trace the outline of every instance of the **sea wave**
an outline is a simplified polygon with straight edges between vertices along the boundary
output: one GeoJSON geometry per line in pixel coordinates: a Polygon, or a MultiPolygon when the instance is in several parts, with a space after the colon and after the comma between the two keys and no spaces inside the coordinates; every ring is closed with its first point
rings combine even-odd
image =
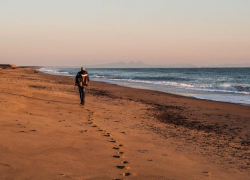
{"type": "MultiPolygon", "coordinates": [[[[143,81],[143,80],[146,81],[190,81],[193,79],[184,78],[180,77],[164,76],[160,77],[154,76],[143,76],[139,75],[141,76],[134,76],[130,78],[127,78],[128,81],[128,79],[143,81]]],[[[91,76],[98,78],[105,78],[115,80],[127,80],[124,77],[116,75],[106,75],[94,74],[91,76]]]]}
{"type": "MultiPolygon", "coordinates": [[[[166,77],[158,77],[158,79],[154,77],[141,77],[141,79],[133,77],[134,78],[127,79],[116,76],[110,77],[112,76],[94,74],[90,76],[95,80],[103,81],[120,82],[125,82],[141,84],[155,85],[163,87],[168,87],[198,91],[216,92],[225,93],[232,93],[239,94],[250,95],[250,87],[248,86],[239,85],[235,85],[227,83],[221,84],[203,84],[185,83],[180,81],[185,78],[171,77],[172,76],[166,77]],[[165,79],[171,79],[169,80],[163,80],[165,79]]],[[[39,68],[38,71],[49,74],[59,75],[66,76],[73,76],[75,72],[74,73],[70,71],[60,69],[58,70],[50,68],[39,68]]]]}
{"type": "Polygon", "coordinates": [[[93,77],[98,78],[108,78],[106,76],[98,75],[93,75],[93,77]]]}
{"type": "Polygon", "coordinates": [[[233,93],[249,95],[250,93],[250,87],[246,86],[233,85],[229,84],[210,85],[200,84],[191,84],[178,82],[170,81],[156,81],[144,80],[126,79],[122,79],[108,78],[104,76],[96,76],[98,75],[94,76],[94,77],[102,79],[106,79],[112,81],[129,82],[134,83],[138,83],[155,85],[173,87],[199,91],[218,92],[229,93],[233,93]]]}
{"type": "MultiPolygon", "coordinates": [[[[123,86],[145,89],[149,89],[154,90],[198,98],[218,101],[229,102],[244,104],[250,104],[250,90],[249,71],[245,69],[235,69],[229,72],[228,69],[220,69],[216,70],[206,69],[197,69],[193,70],[185,69],[151,69],[153,70],[143,69],[132,70],[124,69],[91,69],[89,72],[91,80],[117,84],[123,86]],[[155,72],[151,74],[147,72],[155,72]]],[[[65,76],[75,76],[79,69],[79,68],[42,67],[38,71],[49,74],[65,76]]]]}
{"type": "Polygon", "coordinates": [[[72,76],[69,72],[61,70],[57,70],[48,68],[41,68],[36,70],[38,70],[38,71],[48,74],[58,75],[67,76],[72,76]]]}
{"type": "Polygon", "coordinates": [[[241,86],[237,86],[225,84],[220,84],[222,85],[204,85],[199,87],[198,85],[196,88],[198,90],[214,92],[218,92],[233,93],[241,94],[250,95],[250,91],[249,87],[241,86]]]}

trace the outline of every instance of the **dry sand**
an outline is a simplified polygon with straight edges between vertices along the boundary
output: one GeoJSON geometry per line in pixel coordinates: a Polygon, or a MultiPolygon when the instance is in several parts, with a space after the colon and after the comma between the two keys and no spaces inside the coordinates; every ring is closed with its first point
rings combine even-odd
{"type": "Polygon", "coordinates": [[[203,179],[218,180],[250,180],[250,107],[246,106],[195,99],[146,90],[135,89],[97,82],[91,82],[90,86],[87,91],[85,107],[79,104],[78,90],[73,87],[74,82],[73,78],[35,73],[33,68],[24,68],[12,70],[1,70],[0,78],[0,179],[6,180],[19,179],[17,180],[38,179],[44,180],[69,179],[85,180],[96,179],[106,180],[111,179],[162,180],[199,180],[203,179]]]}

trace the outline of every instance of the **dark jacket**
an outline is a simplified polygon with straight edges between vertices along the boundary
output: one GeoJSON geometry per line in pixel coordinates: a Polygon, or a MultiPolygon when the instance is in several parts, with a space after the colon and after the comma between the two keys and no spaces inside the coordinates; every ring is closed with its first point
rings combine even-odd
{"type": "Polygon", "coordinates": [[[83,80],[83,84],[81,85],[85,86],[89,86],[88,85],[89,80],[90,82],[88,72],[86,71],[79,71],[76,76],[75,79],[75,85],[77,86],[81,86],[79,82],[79,79],[81,79],[83,74],[84,75],[87,75],[85,76],[84,76],[82,82],[83,80]]]}

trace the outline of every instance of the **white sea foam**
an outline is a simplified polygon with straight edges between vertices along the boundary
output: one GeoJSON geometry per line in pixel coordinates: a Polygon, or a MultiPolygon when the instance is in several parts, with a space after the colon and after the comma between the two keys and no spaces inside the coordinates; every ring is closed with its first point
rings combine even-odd
{"type": "MultiPolygon", "coordinates": [[[[170,93],[177,94],[210,100],[228,102],[246,104],[250,104],[250,86],[247,80],[243,85],[236,80],[236,84],[226,82],[234,82],[227,80],[227,76],[223,77],[226,83],[219,83],[216,78],[214,82],[210,77],[209,81],[203,81],[204,76],[203,79],[199,77],[199,74],[195,76],[188,76],[182,79],[183,75],[178,75],[180,74],[168,75],[169,72],[166,72],[166,75],[159,74],[160,76],[155,75],[152,77],[147,77],[147,74],[143,74],[144,72],[138,75],[136,71],[127,72],[124,70],[117,69],[113,70],[102,70],[104,69],[98,70],[93,69],[88,72],[95,73],[90,76],[91,80],[99,81],[117,84],[123,86],[127,86],[136,88],[156,90],[170,93]]],[[[61,68],[39,68],[38,71],[49,74],[59,75],[66,76],[72,76],[76,74],[79,68],[59,69],[61,68]]]]}
{"type": "Polygon", "coordinates": [[[93,77],[98,78],[105,78],[105,76],[95,75],[93,75],[93,77]]]}
{"type": "MultiPolygon", "coordinates": [[[[221,84],[216,86],[208,85],[204,85],[192,84],[182,83],[167,81],[150,81],[142,80],[124,79],[108,79],[111,81],[130,82],[137,83],[150,84],[164,86],[170,86],[178,88],[182,88],[192,90],[202,91],[215,92],[234,93],[241,94],[250,95],[250,92],[240,91],[235,87],[230,84],[221,84]]],[[[104,76],[101,77],[104,78],[104,76]]]]}
{"type": "Polygon", "coordinates": [[[227,102],[241,104],[246,104],[250,105],[250,96],[234,95],[233,96],[229,94],[198,94],[200,95],[196,95],[192,96],[195,97],[199,99],[213,100],[214,101],[227,102]]]}
{"type": "Polygon", "coordinates": [[[59,75],[66,76],[73,76],[68,73],[70,72],[65,71],[59,71],[54,69],[46,68],[45,68],[36,69],[39,71],[47,74],[59,75]]]}

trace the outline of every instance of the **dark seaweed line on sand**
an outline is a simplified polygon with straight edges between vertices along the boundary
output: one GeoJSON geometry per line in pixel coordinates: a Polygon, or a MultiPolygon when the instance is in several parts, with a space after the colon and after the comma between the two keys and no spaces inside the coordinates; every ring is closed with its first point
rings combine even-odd
{"type": "MultiPolygon", "coordinates": [[[[149,102],[142,100],[133,100],[128,98],[125,100],[129,100],[133,101],[138,102],[152,106],[156,109],[158,113],[154,113],[154,116],[161,122],[172,124],[179,126],[183,126],[191,129],[195,129],[199,131],[212,132],[216,132],[214,133],[221,134],[223,129],[227,128],[225,126],[222,127],[217,124],[211,125],[204,125],[197,121],[189,121],[188,118],[182,115],[185,108],[184,107],[168,105],[164,105],[151,102],[149,102]],[[178,111],[179,112],[174,112],[174,111],[178,111]]],[[[124,98],[112,95],[112,94],[105,90],[101,90],[93,88],[92,88],[88,90],[90,94],[95,96],[99,96],[106,97],[114,99],[124,99],[124,98]]]]}

